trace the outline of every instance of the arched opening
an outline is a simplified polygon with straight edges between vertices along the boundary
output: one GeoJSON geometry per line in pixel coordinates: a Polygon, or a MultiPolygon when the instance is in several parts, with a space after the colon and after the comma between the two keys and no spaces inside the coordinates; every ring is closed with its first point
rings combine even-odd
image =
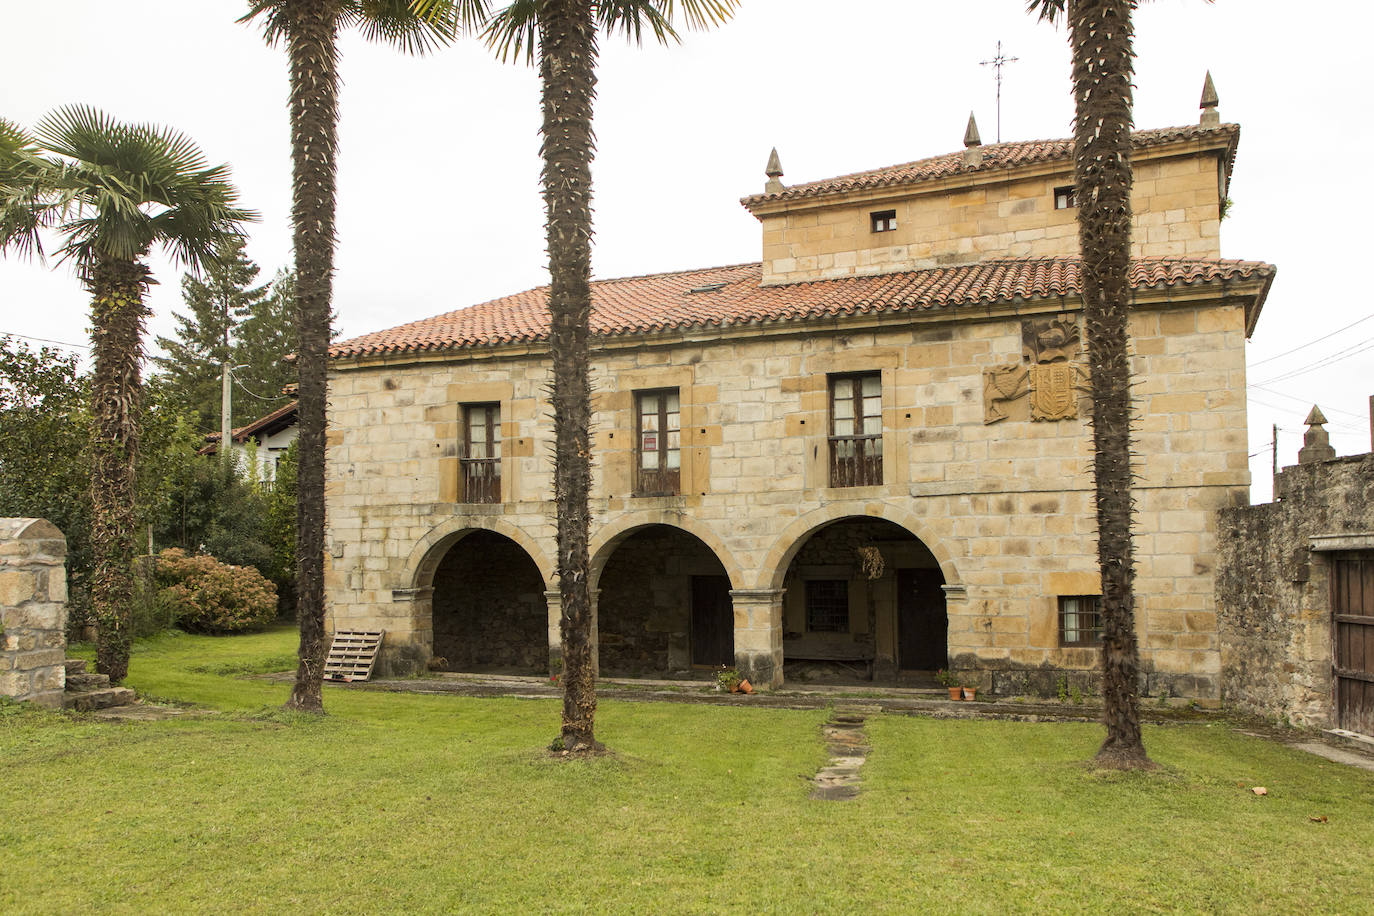
{"type": "Polygon", "coordinates": [[[509,538],[488,530],[475,530],[457,539],[440,560],[433,575],[432,617],[434,666],[440,670],[464,672],[543,674],[548,668],[548,616],[544,582],[538,568],[525,550],[509,538]]]}
{"type": "Polygon", "coordinates": [[[655,523],[630,532],[613,547],[598,581],[597,615],[600,671],[603,675],[641,677],[706,675],[713,667],[734,665],[733,620],[729,578],[723,564],[705,543],[685,530],[655,523]]]}
{"type": "Polygon", "coordinates": [[[936,557],[917,537],[893,522],[868,516],[838,519],[810,532],[794,553],[783,580],[783,678],[790,683],[819,682],[834,683],[880,681],[915,684],[930,683],[934,671],[947,665],[947,615],[943,588],[945,580],[936,557]]]}

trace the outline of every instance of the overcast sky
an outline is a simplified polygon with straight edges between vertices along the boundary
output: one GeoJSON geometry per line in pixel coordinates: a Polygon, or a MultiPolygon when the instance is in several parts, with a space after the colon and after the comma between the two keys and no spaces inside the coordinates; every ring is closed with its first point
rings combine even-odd
{"type": "MultiPolygon", "coordinates": [[[[753,261],[760,257],[760,226],[737,199],[763,189],[766,154],[777,146],[789,185],[958,150],[970,109],[977,115],[984,142],[995,142],[998,128],[991,58],[1000,39],[1011,62],[1002,87],[1001,135],[1004,140],[1069,136],[1072,116],[1067,35],[1027,16],[1024,0],[848,0],[743,0],[735,21],[711,33],[688,33],[681,47],[633,49],[617,38],[604,40],[597,107],[595,276],[603,278],[753,261]]],[[[1249,348],[1252,497],[1268,500],[1271,424],[1279,424],[1279,464],[1295,464],[1306,411],[1319,402],[1339,454],[1370,451],[1369,396],[1374,393],[1374,298],[1361,282],[1370,191],[1357,157],[1372,147],[1366,42],[1374,16],[1366,2],[1337,0],[1340,16],[1301,16],[1281,0],[1155,0],[1137,13],[1136,125],[1145,128],[1195,123],[1204,72],[1213,72],[1223,119],[1243,125],[1228,217],[1222,227],[1223,256],[1274,262],[1280,270],[1249,348]]],[[[426,59],[409,58],[344,36],[336,307],[341,332],[351,337],[546,283],[538,177],[538,82],[530,67],[497,63],[482,45],[469,39],[426,59]]],[[[6,53],[0,57],[0,115],[29,126],[58,105],[86,102],[125,120],[171,125],[191,136],[214,162],[229,162],[244,204],[260,212],[248,249],[267,277],[290,261],[287,77],[284,50],[267,48],[255,28],[234,23],[246,0],[65,0],[6,5],[6,53]]],[[[0,261],[0,332],[86,345],[88,302],[69,268],[10,259],[0,261]]],[[[171,312],[180,305],[180,276],[168,263],[156,258],[150,335],[171,333],[171,312]]]]}

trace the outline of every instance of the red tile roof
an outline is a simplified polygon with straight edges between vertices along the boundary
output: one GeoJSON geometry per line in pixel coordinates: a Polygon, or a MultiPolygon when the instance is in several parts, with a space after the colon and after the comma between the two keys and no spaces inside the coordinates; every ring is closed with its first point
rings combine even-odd
{"type": "MultiPolygon", "coordinates": [[[[756,194],[743,198],[740,203],[751,209],[766,203],[855,191],[914,184],[958,175],[992,171],[1038,162],[1073,159],[1073,140],[1063,139],[1008,142],[981,146],[982,161],[975,165],[965,165],[962,151],[910,162],[791,186],[780,192],[756,194]]],[[[1225,160],[1228,176],[1233,162],[1240,129],[1237,124],[1222,124],[1216,127],[1189,126],[1137,131],[1132,134],[1135,149],[1145,149],[1175,142],[1203,139],[1225,140],[1227,147],[1225,160]]]]}
{"type": "MultiPolygon", "coordinates": [[[[637,335],[684,328],[803,320],[850,315],[932,311],[1009,301],[1076,296],[1081,290],[1079,258],[988,260],[971,264],[862,277],[761,286],[761,265],[756,263],[592,282],[592,335],[606,337],[637,335]]],[[[548,339],[547,286],[539,288],[333,344],[329,355],[339,358],[442,351],[541,341],[548,339]]],[[[1133,262],[1131,280],[1133,290],[1257,279],[1265,281],[1257,304],[1261,304],[1276,268],[1261,262],[1211,259],[1146,259],[1133,262]]]]}
{"type": "MultiPolygon", "coordinates": [[[[231,439],[235,442],[243,442],[256,434],[270,435],[297,423],[298,400],[293,400],[269,414],[241,427],[231,430],[231,439]]],[[[206,445],[199,450],[198,454],[211,454],[216,452],[222,435],[218,431],[205,436],[206,445]]],[[[296,389],[296,385],[292,384],[283,389],[296,389]]]]}

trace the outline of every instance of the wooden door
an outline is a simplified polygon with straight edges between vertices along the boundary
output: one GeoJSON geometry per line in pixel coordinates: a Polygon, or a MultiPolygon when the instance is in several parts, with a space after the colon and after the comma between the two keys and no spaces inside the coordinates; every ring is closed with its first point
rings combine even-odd
{"type": "Polygon", "coordinates": [[[1374,551],[1333,553],[1331,569],[1331,593],[1333,616],[1335,706],[1337,727],[1365,735],[1374,735],[1374,551]]]}
{"type": "Polygon", "coordinates": [[[728,576],[692,576],[691,634],[692,664],[704,666],[734,666],[733,610],[728,576]]]}
{"type": "Polygon", "coordinates": [[[947,641],[947,616],[942,573],[937,569],[898,569],[897,574],[898,588],[898,665],[901,670],[933,670],[948,667],[947,641]]]}

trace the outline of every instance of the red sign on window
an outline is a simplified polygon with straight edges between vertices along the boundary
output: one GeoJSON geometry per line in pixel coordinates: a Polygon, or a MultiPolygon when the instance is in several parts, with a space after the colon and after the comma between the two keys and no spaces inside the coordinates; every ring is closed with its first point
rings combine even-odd
{"type": "Polygon", "coordinates": [[[642,450],[647,451],[657,451],[657,438],[656,434],[647,433],[642,436],[642,450]]]}

